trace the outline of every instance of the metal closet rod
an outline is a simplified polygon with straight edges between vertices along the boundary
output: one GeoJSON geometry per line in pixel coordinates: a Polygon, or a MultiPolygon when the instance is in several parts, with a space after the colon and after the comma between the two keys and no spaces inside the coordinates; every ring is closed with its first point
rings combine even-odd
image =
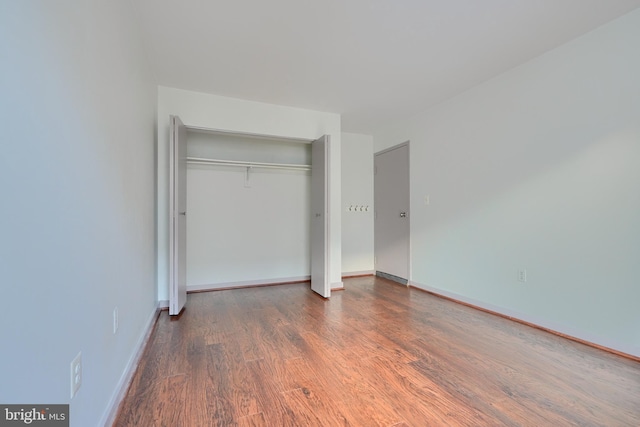
{"type": "Polygon", "coordinates": [[[311,165],[295,164],[267,163],[261,162],[238,161],[215,159],[199,158],[187,157],[187,163],[194,164],[219,165],[229,166],[250,167],[274,169],[301,170],[311,170],[311,165]]]}

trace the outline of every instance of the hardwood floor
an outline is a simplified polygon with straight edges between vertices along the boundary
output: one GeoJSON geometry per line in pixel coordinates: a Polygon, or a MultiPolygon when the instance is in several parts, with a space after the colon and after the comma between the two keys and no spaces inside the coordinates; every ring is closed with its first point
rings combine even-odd
{"type": "Polygon", "coordinates": [[[310,292],[308,283],[190,294],[185,311],[177,321],[162,312],[114,425],[121,426],[640,426],[640,363],[378,278],[368,277],[345,280],[345,291],[333,293],[327,301],[310,292]]]}

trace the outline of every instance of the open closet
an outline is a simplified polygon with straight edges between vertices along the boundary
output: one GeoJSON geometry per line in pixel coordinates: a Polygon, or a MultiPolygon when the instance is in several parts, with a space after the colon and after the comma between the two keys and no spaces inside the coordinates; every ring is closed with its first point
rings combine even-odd
{"type": "Polygon", "coordinates": [[[327,173],[328,136],[314,141],[224,131],[184,126],[178,117],[172,115],[170,133],[170,314],[179,314],[186,300],[186,292],[305,280],[312,279],[312,289],[324,297],[329,297],[330,288],[328,276],[327,173]]]}

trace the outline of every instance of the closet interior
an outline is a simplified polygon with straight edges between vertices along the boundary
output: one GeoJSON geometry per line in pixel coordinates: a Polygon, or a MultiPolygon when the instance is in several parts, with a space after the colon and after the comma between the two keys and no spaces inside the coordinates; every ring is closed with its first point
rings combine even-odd
{"type": "Polygon", "coordinates": [[[311,165],[311,141],[268,137],[189,128],[187,138],[187,290],[201,290],[283,282],[310,279],[311,165]]]}

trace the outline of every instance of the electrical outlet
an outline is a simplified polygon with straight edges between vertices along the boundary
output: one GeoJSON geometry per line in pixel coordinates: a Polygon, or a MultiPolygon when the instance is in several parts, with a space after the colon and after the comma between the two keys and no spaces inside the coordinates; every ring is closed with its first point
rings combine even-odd
{"type": "Polygon", "coordinates": [[[81,352],[71,361],[70,367],[70,397],[73,398],[77,393],[82,383],[82,357],[81,352]]]}
{"type": "Polygon", "coordinates": [[[526,282],[527,280],[527,273],[526,269],[522,269],[518,270],[518,280],[521,282],[526,282]]]}
{"type": "Polygon", "coordinates": [[[113,334],[116,334],[118,330],[119,326],[119,320],[118,315],[119,315],[118,311],[118,307],[115,307],[113,311],[113,334]]]}

